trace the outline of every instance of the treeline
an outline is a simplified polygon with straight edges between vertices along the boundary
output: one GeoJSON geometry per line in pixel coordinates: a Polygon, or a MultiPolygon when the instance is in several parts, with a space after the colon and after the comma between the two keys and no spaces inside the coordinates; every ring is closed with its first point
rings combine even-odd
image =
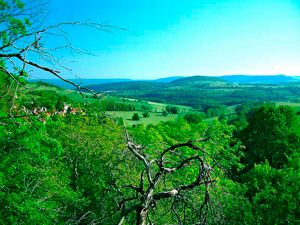
{"type": "Polygon", "coordinates": [[[103,111],[134,111],[136,110],[135,105],[131,104],[115,102],[116,101],[104,101],[102,100],[99,104],[98,102],[94,104],[96,107],[103,111]]]}
{"type": "Polygon", "coordinates": [[[31,110],[35,107],[46,107],[48,111],[52,111],[56,110],[61,111],[63,108],[63,103],[65,102],[66,104],[74,102],[67,96],[58,94],[54,91],[48,90],[41,90],[39,91],[35,91],[29,92],[28,96],[23,96],[21,100],[23,106],[30,110],[31,110]]]}
{"type": "Polygon", "coordinates": [[[214,91],[208,92],[194,93],[191,89],[186,92],[181,92],[179,89],[178,92],[154,92],[142,93],[128,92],[125,94],[120,95],[133,98],[137,96],[143,99],[150,101],[165,103],[169,104],[190,106],[193,107],[204,104],[209,103],[222,105],[223,104],[228,106],[245,103],[253,100],[258,101],[287,101],[291,98],[283,93],[270,92],[262,91],[235,91],[231,93],[225,92],[218,92],[214,91]]]}
{"type": "Polygon", "coordinates": [[[217,117],[218,116],[227,114],[227,106],[225,105],[217,105],[209,104],[205,104],[200,107],[204,109],[200,112],[204,112],[205,113],[207,118],[213,117],[217,117]]]}
{"type": "Polygon", "coordinates": [[[258,110],[262,105],[266,105],[270,106],[275,107],[276,104],[273,102],[248,102],[250,103],[245,103],[237,106],[235,109],[236,114],[231,116],[228,116],[228,123],[229,125],[233,125],[238,129],[236,130],[240,130],[246,127],[247,127],[248,123],[247,120],[252,117],[256,110],[258,110]]]}
{"type": "Polygon", "coordinates": [[[180,113],[180,109],[178,107],[174,106],[168,106],[170,105],[166,106],[166,111],[171,114],[176,114],[180,113]]]}
{"type": "Polygon", "coordinates": [[[188,86],[190,87],[170,88],[161,88],[153,90],[136,90],[124,91],[117,95],[121,96],[133,98],[139,98],[151,101],[177,105],[182,105],[194,107],[204,104],[208,102],[212,104],[225,105],[229,106],[239,104],[246,103],[250,101],[297,101],[297,88],[293,87],[278,87],[268,88],[261,86],[255,87],[251,86],[247,87],[215,86],[211,86],[207,84],[198,84],[205,86],[198,87],[188,86]]]}

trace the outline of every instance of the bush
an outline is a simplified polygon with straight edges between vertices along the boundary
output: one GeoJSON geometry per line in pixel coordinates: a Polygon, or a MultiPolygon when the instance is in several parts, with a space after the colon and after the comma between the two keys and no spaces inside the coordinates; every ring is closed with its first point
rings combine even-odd
{"type": "Polygon", "coordinates": [[[162,115],[166,117],[168,114],[168,112],[164,110],[162,113],[162,115]]]}
{"type": "Polygon", "coordinates": [[[149,112],[145,112],[142,114],[144,118],[146,118],[150,117],[149,112]]]}
{"type": "Polygon", "coordinates": [[[132,119],[137,121],[140,120],[140,117],[138,113],[134,113],[132,117],[132,119]]]}
{"type": "Polygon", "coordinates": [[[169,106],[169,104],[166,108],[166,111],[169,113],[174,114],[178,114],[179,112],[179,108],[178,108],[174,106],[169,106]]]}
{"type": "Polygon", "coordinates": [[[218,119],[219,121],[226,120],[226,116],[227,115],[221,114],[218,119]]]}
{"type": "Polygon", "coordinates": [[[183,118],[189,123],[197,124],[201,122],[203,118],[199,115],[197,114],[186,114],[183,118]]]}

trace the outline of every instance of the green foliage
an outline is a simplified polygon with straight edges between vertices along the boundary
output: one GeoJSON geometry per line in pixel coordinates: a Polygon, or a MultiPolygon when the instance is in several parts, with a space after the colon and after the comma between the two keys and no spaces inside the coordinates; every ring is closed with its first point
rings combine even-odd
{"type": "Polygon", "coordinates": [[[150,111],[151,113],[152,109],[152,106],[150,105],[142,105],[141,108],[142,111],[148,111],[149,112],[150,111]]]}
{"type": "Polygon", "coordinates": [[[168,116],[168,112],[165,110],[163,110],[162,115],[166,117],[168,116]]]}
{"type": "Polygon", "coordinates": [[[1,0],[0,3],[0,22],[3,27],[4,25],[4,29],[0,32],[0,42],[1,40],[3,46],[9,45],[9,41],[13,40],[15,38],[20,35],[26,35],[26,31],[31,25],[31,24],[30,20],[23,15],[18,17],[16,17],[16,11],[20,11],[24,10],[24,8],[25,4],[18,0],[9,1],[5,1],[1,0]]]}
{"type": "MultiPolygon", "coordinates": [[[[198,114],[187,114],[176,121],[163,122],[155,125],[128,127],[129,136],[139,145],[139,154],[153,163],[150,173],[159,172],[157,165],[163,162],[171,171],[185,159],[196,156],[203,158],[214,168],[212,176],[214,183],[200,186],[191,190],[181,188],[179,198],[161,199],[149,207],[148,214],[156,224],[175,224],[183,218],[185,224],[194,224],[199,222],[199,212],[205,200],[205,185],[212,186],[206,224],[300,224],[300,158],[299,153],[300,145],[299,120],[291,108],[284,106],[264,105],[258,109],[259,103],[248,103],[252,100],[279,100],[286,101],[299,96],[298,86],[277,86],[276,90],[272,87],[231,85],[217,78],[201,77],[190,77],[166,84],[151,82],[132,82],[101,85],[103,89],[119,89],[125,92],[120,95],[140,98],[140,103],[127,105],[124,97],[122,104],[112,100],[97,101],[87,94],[83,95],[102,111],[134,111],[136,106],[144,111],[143,116],[146,120],[152,108],[150,104],[144,103],[141,99],[156,100],[170,104],[183,104],[191,106],[198,110],[198,114]],[[167,148],[178,143],[194,143],[197,148],[177,147],[164,156],[166,161],[157,156],[167,148]],[[246,103],[235,107],[236,117],[228,122],[234,126],[226,124],[227,105],[246,103]],[[203,122],[203,118],[219,116],[219,120],[209,126],[203,122]],[[207,138],[205,142],[190,142],[207,138]]],[[[122,214],[122,201],[126,202],[126,208],[139,203],[146,193],[135,194],[134,187],[139,187],[142,171],[145,167],[129,149],[121,119],[112,119],[103,115],[93,116],[95,112],[88,105],[77,104],[85,110],[84,114],[62,116],[56,115],[47,119],[45,115],[30,115],[33,106],[44,106],[51,110],[63,110],[63,102],[69,103],[73,100],[52,90],[56,87],[42,83],[35,84],[44,90],[29,93],[23,90],[17,90],[17,82],[12,82],[15,77],[22,84],[26,83],[27,73],[21,68],[11,66],[11,77],[2,70],[0,76],[0,224],[116,224],[122,214]]],[[[32,25],[26,15],[15,13],[24,10],[26,5],[18,0],[6,1],[0,0],[0,23],[3,28],[0,34],[0,39],[3,48],[7,48],[7,52],[13,52],[10,42],[17,38],[25,36],[32,25]]],[[[174,173],[169,171],[154,189],[155,193],[163,192],[174,189],[180,185],[194,182],[201,168],[195,164],[191,163],[174,173]]],[[[182,110],[182,106],[161,105],[162,115],[177,114],[182,110]]],[[[126,219],[127,224],[135,223],[136,216],[134,211],[126,219]]],[[[139,113],[133,113],[132,120],[140,120],[139,113]]],[[[152,183],[145,180],[144,187],[150,187],[152,183]]],[[[0,67],[6,69],[4,61],[0,61],[0,67]]],[[[72,96],[81,97],[72,91],[72,96]]]]}
{"type": "Polygon", "coordinates": [[[299,124],[298,119],[293,109],[287,106],[281,106],[277,108],[273,106],[268,106],[264,105],[257,111],[254,114],[249,120],[249,124],[238,136],[246,147],[245,151],[245,155],[242,162],[247,165],[248,168],[253,168],[255,163],[263,163],[266,159],[273,168],[280,168],[287,163],[287,157],[291,155],[300,148],[300,143],[299,124]]]}
{"type": "Polygon", "coordinates": [[[169,106],[169,104],[166,108],[166,111],[171,114],[178,114],[180,110],[178,109],[180,108],[173,106],[169,106]]]}
{"type": "Polygon", "coordinates": [[[138,113],[134,113],[132,117],[132,120],[137,120],[135,121],[140,120],[140,117],[138,113]]]}
{"type": "Polygon", "coordinates": [[[149,112],[145,112],[142,114],[144,118],[146,118],[150,117],[150,116],[149,112]]]}
{"type": "Polygon", "coordinates": [[[55,106],[56,110],[61,111],[62,111],[62,110],[64,107],[63,103],[64,103],[62,99],[63,98],[58,98],[57,102],[55,106]]]}
{"type": "Polygon", "coordinates": [[[218,119],[219,121],[226,120],[226,115],[222,114],[218,117],[218,119]]]}
{"type": "MultiPolygon", "coordinates": [[[[241,161],[246,167],[238,173],[238,180],[244,187],[243,198],[249,199],[251,204],[250,209],[252,217],[255,222],[250,222],[256,224],[298,224],[300,221],[300,216],[299,206],[300,202],[299,187],[300,187],[299,180],[299,146],[299,123],[294,111],[289,106],[281,106],[277,108],[271,105],[262,105],[249,120],[249,125],[238,134],[238,136],[246,147],[244,150],[244,156],[241,161]]],[[[243,221],[243,223],[248,223],[240,215],[237,220],[243,221]]]]}
{"type": "Polygon", "coordinates": [[[101,118],[101,122],[94,117],[84,117],[80,115],[74,116],[70,116],[68,120],[59,121],[55,122],[50,120],[47,124],[47,132],[61,143],[64,150],[64,165],[68,174],[70,179],[68,186],[82,197],[82,207],[71,206],[74,211],[74,223],[87,213],[82,222],[86,224],[92,223],[93,220],[97,221],[101,221],[105,224],[115,224],[117,215],[111,215],[116,208],[114,199],[118,193],[111,189],[111,184],[116,181],[123,182],[129,174],[129,167],[120,166],[120,162],[124,160],[122,152],[126,146],[121,136],[123,127],[105,118],[101,118]],[[68,137],[72,134],[72,138],[68,137]]]}
{"type": "MultiPolygon", "coordinates": [[[[143,149],[141,149],[141,154],[146,155],[151,159],[155,159],[156,155],[171,145],[186,142],[190,140],[197,140],[202,138],[205,131],[207,131],[205,137],[209,136],[211,139],[206,145],[206,151],[214,157],[219,164],[221,170],[215,171],[218,175],[217,182],[214,186],[214,193],[211,197],[213,205],[218,203],[222,198],[224,205],[227,200],[227,193],[229,193],[232,182],[228,181],[224,185],[225,179],[223,171],[229,170],[234,165],[240,165],[238,155],[239,144],[231,141],[232,134],[234,127],[222,123],[218,123],[210,127],[202,122],[197,125],[191,125],[182,118],[177,121],[170,121],[154,125],[143,126],[139,125],[134,128],[130,128],[131,136],[135,137],[136,143],[143,143],[143,149]],[[225,190],[226,196],[224,194],[225,190]]],[[[182,183],[186,184],[193,182],[198,171],[196,167],[191,166],[184,169],[173,174],[168,175],[166,180],[156,187],[156,191],[165,191],[165,184],[168,190],[172,190],[177,185],[182,183]]],[[[185,199],[190,199],[185,204],[185,210],[189,215],[185,222],[188,224],[193,224],[200,218],[196,218],[194,208],[199,208],[204,199],[203,190],[200,186],[198,190],[192,191],[181,191],[181,196],[185,199]]],[[[160,218],[160,215],[164,214],[164,207],[168,207],[168,200],[160,200],[155,211],[150,211],[150,217],[158,219],[157,223],[161,224],[176,223],[176,218],[170,215],[160,218]]],[[[191,157],[198,153],[192,149],[186,148],[176,150],[176,154],[172,154],[165,156],[168,163],[168,167],[172,168],[183,158],[191,157]]],[[[214,217],[210,217],[208,224],[222,223],[222,219],[221,210],[209,210],[208,214],[211,215],[215,212],[214,217]]],[[[184,210],[178,210],[178,217],[183,218],[184,210]]],[[[173,207],[180,207],[181,202],[176,202],[173,207]]],[[[138,185],[138,180],[135,181],[134,187],[138,185]]],[[[141,170],[142,167],[137,167],[136,170],[141,170]]],[[[123,184],[128,186],[131,182],[123,184]]],[[[231,195],[231,199],[235,198],[231,195]]],[[[238,201],[234,202],[238,205],[238,201]]]]}
{"type": "Polygon", "coordinates": [[[256,220],[256,224],[299,224],[300,220],[300,184],[299,161],[299,156],[290,159],[290,161],[284,168],[280,169],[272,168],[268,162],[262,164],[254,165],[256,166],[243,177],[248,189],[246,196],[250,196],[252,203],[252,211],[256,220]]]}
{"type": "MultiPolygon", "coordinates": [[[[4,224],[14,224],[18,223],[29,224],[44,224],[55,223],[61,219],[59,217],[65,218],[72,215],[63,209],[67,205],[76,205],[80,206],[81,203],[80,196],[69,187],[68,173],[62,163],[63,150],[61,144],[55,139],[47,135],[44,127],[40,122],[35,121],[31,124],[21,120],[18,120],[19,125],[12,124],[12,120],[8,119],[4,122],[8,124],[0,127],[0,161],[0,181],[1,185],[0,192],[1,199],[0,206],[0,212],[1,216],[0,221],[4,224]]],[[[0,116],[5,116],[2,112],[0,116]]]]}
{"type": "Polygon", "coordinates": [[[202,122],[203,118],[198,114],[185,114],[183,118],[189,123],[197,124],[201,122],[202,122]]]}

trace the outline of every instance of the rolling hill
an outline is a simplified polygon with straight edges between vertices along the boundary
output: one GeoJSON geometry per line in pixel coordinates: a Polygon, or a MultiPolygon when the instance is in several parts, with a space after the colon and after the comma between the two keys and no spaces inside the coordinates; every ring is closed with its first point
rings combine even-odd
{"type": "MultiPolygon", "coordinates": [[[[104,87],[100,84],[122,83],[133,82],[142,82],[157,83],[168,84],[165,86],[192,86],[196,87],[197,85],[201,85],[209,83],[209,85],[223,85],[227,82],[238,84],[267,84],[290,83],[299,82],[300,78],[296,76],[276,75],[265,76],[263,75],[236,75],[214,76],[202,76],[196,75],[198,76],[183,77],[185,76],[176,76],[161,78],[154,80],[135,80],[122,78],[108,79],[72,79],[68,79],[77,84],[82,82],[81,86],[91,86],[96,87],[96,85],[100,85],[99,88],[101,87],[101,91],[104,87]]],[[[65,89],[75,89],[72,85],[63,81],[59,79],[35,79],[29,81],[34,82],[43,81],[65,89]]],[[[115,85],[107,85],[109,90],[115,85]]],[[[118,90],[120,89],[118,86],[118,90]]]]}
{"type": "Polygon", "coordinates": [[[227,82],[217,77],[205,76],[200,76],[199,75],[195,76],[187,77],[175,80],[167,84],[167,86],[194,86],[200,84],[208,84],[212,85],[216,83],[220,84],[221,83],[227,83],[227,82]]]}
{"type": "MultiPolygon", "coordinates": [[[[129,82],[134,80],[128,79],[81,79],[83,80],[77,79],[68,79],[76,84],[80,84],[82,81],[81,86],[86,86],[100,84],[106,83],[125,82],[129,82]]],[[[71,84],[67,83],[60,79],[34,79],[29,81],[34,82],[36,82],[41,81],[46,82],[65,89],[74,89],[74,86],[71,84]]]]}
{"type": "Polygon", "coordinates": [[[136,81],[120,82],[101,84],[90,85],[89,88],[97,92],[104,91],[139,91],[155,90],[161,88],[168,88],[172,87],[183,88],[198,88],[204,85],[215,86],[223,86],[227,84],[228,82],[216,77],[200,76],[193,76],[191,77],[187,77],[181,78],[174,80],[171,79],[172,81],[168,83],[149,81],[136,81]]]}
{"type": "Polygon", "coordinates": [[[134,91],[145,90],[151,90],[165,86],[165,84],[163,83],[158,82],[140,81],[133,81],[129,82],[120,82],[101,84],[91,85],[88,87],[96,92],[109,91],[129,91],[136,90],[134,91]]]}
{"type": "Polygon", "coordinates": [[[176,80],[183,78],[186,78],[183,76],[175,76],[171,77],[162,78],[158,79],[152,81],[164,83],[169,83],[176,80]]]}
{"type": "Polygon", "coordinates": [[[220,78],[229,82],[235,83],[238,84],[273,84],[284,83],[297,82],[297,79],[294,78],[289,76],[283,75],[238,75],[229,75],[225,76],[221,76],[220,78]]]}

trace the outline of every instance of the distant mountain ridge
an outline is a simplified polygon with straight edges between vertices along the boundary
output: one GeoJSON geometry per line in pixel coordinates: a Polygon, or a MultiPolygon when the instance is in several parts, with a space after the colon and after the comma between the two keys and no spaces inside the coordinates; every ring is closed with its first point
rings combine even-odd
{"type": "Polygon", "coordinates": [[[273,84],[295,82],[299,82],[299,80],[291,76],[281,75],[227,75],[225,76],[221,76],[220,78],[229,82],[240,84],[255,84],[264,83],[273,84]]]}
{"type": "Polygon", "coordinates": [[[211,82],[221,81],[225,81],[224,80],[218,77],[207,76],[195,75],[197,76],[185,77],[175,80],[171,81],[173,82],[168,83],[168,86],[184,85],[188,85],[211,82]]]}
{"type": "Polygon", "coordinates": [[[138,81],[122,82],[99,84],[89,86],[89,88],[96,92],[111,91],[140,91],[153,90],[151,91],[158,90],[162,88],[172,88],[170,89],[177,88],[197,88],[205,86],[212,86],[221,84],[225,85],[229,82],[217,77],[199,76],[193,76],[191,77],[186,77],[177,79],[172,81],[168,83],[164,83],[155,81],[138,81]]]}
{"type": "MultiPolygon", "coordinates": [[[[81,86],[86,86],[102,84],[114,83],[127,82],[138,82],[136,81],[143,82],[151,82],[168,83],[181,78],[185,78],[182,76],[171,76],[173,77],[158,78],[160,79],[152,80],[135,80],[124,78],[118,78],[108,79],[110,78],[104,79],[88,79],[82,78],[81,80],[79,79],[68,79],[68,80],[73,82],[76,84],[80,84],[82,81],[81,86]]],[[[35,79],[30,81],[35,82],[41,81],[49,83],[62,88],[69,89],[74,89],[74,86],[60,79],[35,79]]]]}
{"type": "MultiPolygon", "coordinates": [[[[67,79],[70,81],[76,84],[81,84],[82,88],[84,86],[88,86],[96,84],[110,83],[121,82],[129,82],[134,80],[128,79],[123,79],[119,78],[113,79],[87,79],[83,78],[82,80],[78,79],[67,79]]],[[[64,80],[58,79],[35,79],[29,81],[36,82],[41,81],[49,83],[62,88],[67,89],[74,89],[74,87],[73,85],[63,81],[64,80]]]]}
{"type": "Polygon", "coordinates": [[[146,81],[129,81],[127,82],[120,82],[110,83],[106,83],[91,85],[90,84],[89,89],[93,90],[97,92],[102,91],[118,91],[125,90],[123,91],[134,90],[150,90],[154,89],[159,88],[165,85],[165,84],[160,82],[146,81]]]}
{"type": "MultiPolygon", "coordinates": [[[[241,84],[262,84],[267,83],[271,84],[300,82],[300,76],[273,75],[265,76],[267,75],[235,75],[213,76],[203,76],[197,75],[195,76],[190,76],[186,77],[182,76],[175,76],[157,79],[155,80],[136,80],[123,78],[105,79],[87,79],[83,78],[82,80],[79,79],[68,79],[77,84],[78,84],[82,81],[81,86],[91,86],[100,85],[101,87],[105,87],[101,84],[110,84],[117,83],[117,87],[121,83],[125,83],[130,82],[129,87],[134,82],[143,82],[168,84],[169,86],[173,86],[179,83],[184,84],[182,83],[189,84],[193,83],[195,84],[199,83],[212,82],[219,82],[224,81],[232,83],[241,84]]],[[[59,79],[38,79],[34,80],[30,80],[34,82],[41,81],[47,82],[62,88],[70,89],[74,89],[74,86],[59,79]]],[[[112,87],[112,85],[105,85],[109,87],[112,87]]]]}
{"type": "Polygon", "coordinates": [[[156,82],[169,83],[176,80],[181,79],[186,77],[184,76],[174,76],[172,77],[160,78],[152,81],[156,82]]]}

